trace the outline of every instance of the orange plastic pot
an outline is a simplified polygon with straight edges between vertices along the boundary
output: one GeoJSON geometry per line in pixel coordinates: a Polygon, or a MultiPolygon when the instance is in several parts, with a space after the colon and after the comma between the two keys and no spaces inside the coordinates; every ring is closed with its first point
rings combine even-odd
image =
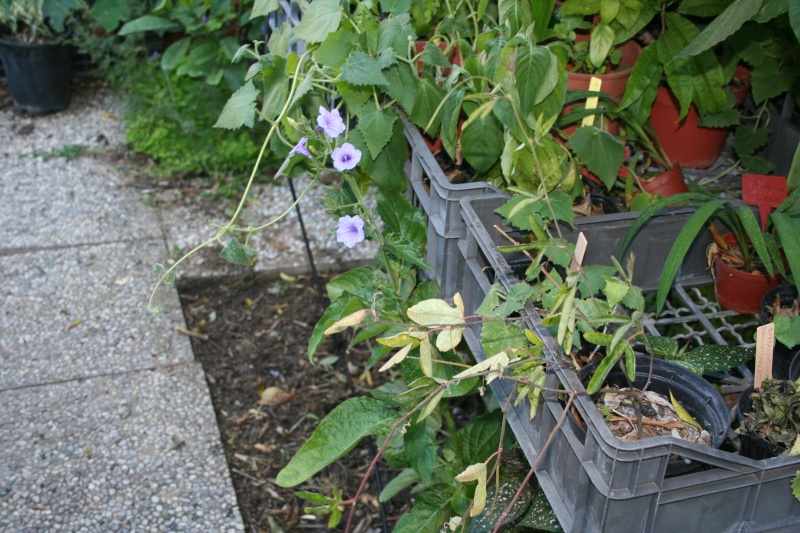
{"type": "MultiPolygon", "coordinates": [[[[662,85],[658,90],[653,106],[650,119],[653,129],[669,158],[675,163],[692,168],[708,168],[718,159],[724,147],[730,128],[707,128],[699,126],[699,116],[696,106],[692,103],[686,116],[680,122],[680,105],[672,91],[662,85]]],[[[736,108],[743,102],[749,89],[749,70],[739,65],[736,71],[736,78],[740,83],[733,91],[737,101],[736,108]]]]}
{"type": "Polygon", "coordinates": [[[657,176],[649,180],[642,180],[642,189],[651,194],[660,194],[662,198],[690,191],[683,177],[681,166],[676,164],[671,168],[663,172],[657,176]]]}
{"type": "MultiPolygon", "coordinates": [[[[760,303],[765,293],[779,284],[781,277],[777,274],[773,275],[749,273],[732,267],[724,262],[720,257],[716,256],[713,261],[713,274],[716,300],[724,308],[737,311],[744,314],[757,314],[760,309],[760,303]]],[[[728,244],[735,245],[736,241],[733,234],[722,235],[728,244]]]]}

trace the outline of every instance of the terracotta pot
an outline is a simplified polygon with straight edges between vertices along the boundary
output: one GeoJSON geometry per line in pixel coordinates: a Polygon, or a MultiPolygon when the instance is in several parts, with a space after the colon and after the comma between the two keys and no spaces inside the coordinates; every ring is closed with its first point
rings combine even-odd
{"type": "Polygon", "coordinates": [[[651,179],[642,181],[642,189],[651,194],[660,194],[662,198],[689,191],[683,176],[681,166],[676,164],[671,168],[663,172],[657,176],[651,179]]]}
{"type": "MultiPolygon", "coordinates": [[[[668,88],[660,86],[651,112],[650,121],[655,133],[671,161],[685,167],[700,168],[708,168],[718,159],[724,147],[730,128],[706,128],[699,126],[699,116],[696,106],[692,104],[685,118],[679,122],[680,106],[678,100],[668,88]]],[[[738,65],[735,78],[741,82],[733,91],[737,102],[736,107],[739,107],[746,97],[749,86],[749,71],[744,67],[738,65]]]]}
{"type": "MultiPolygon", "coordinates": [[[[622,52],[622,57],[617,71],[604,74],[589,74],[569,72],[567,89],[588,91],[591,78],[596,77],[602,80],[600,91],[608,94],[617,101],[621,100],[625,92],[632,68],[642,52],[642,48],[635,41],[629,41],[619,48],[622,52]]],[[[606,121],[605,129],[614,135],[619,134],[619,121],[606,121]]],[[[562,115],[569,113],[574,106],[583,106],[586,102],[578,102],[564,107],[562,115]]],[[[571,134],[578,128],[577,124],[564,129],[565,133],[571,134]]]]}
{"type": "MultiPolygon", "coordinates": [[[[713,274],[716,300],[724,308],[733,310],[746,314],[755,314],[759,312],[762,298],[767,291],[779,284],[780,280],[780,275],[754,274],[728,266],[718,255],[713,259],[713,274]]],[[[723,235],[727,243],[731,245],[737,244],[734,237],[731,233],[723,235]]]]}

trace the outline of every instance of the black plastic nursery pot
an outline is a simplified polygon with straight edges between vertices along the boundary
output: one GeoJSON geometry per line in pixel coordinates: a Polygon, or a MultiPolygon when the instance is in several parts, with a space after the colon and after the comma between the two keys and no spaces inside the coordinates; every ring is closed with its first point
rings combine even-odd
{"type": "Polygon", "coordinates": [[[39,115],[62,110],[68,106],[70,99],[71,65],[72,49],[66,45],[54,44],[17,44],[0,39],[0,57],[3,62],[14,106],[33,115],[39,115]]]}
{"type": "MultiPolygon", "coordinates": [[[[739,434],[740,452],[743,456],[758,460],[773,458],[778,456],[785,452],[786,448],[775,444],[768,439],[755,432],[748,432],[739,434]]],[[[751,386],[744,390],[740,395],[736,406],[735,413],[737,420],[740,425],[744,423],[744,414],[752,411],[752,399],[753,387],[751,386]]]]}
{"type": "MultiPolygon", "coordinates": [[[[707,381],[687,368],[660,358],[652,358],[652,373],[648,389],[669,398],[671,392],[679,403],[711,436],[711,447],[719,448],[725,440],[730,424],[730,415],[728,407],[719,392],[707,381]]],[[[666,476],[673,476],[687,473],[700,468],[702,464],[676,455],[670,459],[666,471],[666,476]]],[[[647,384],[650,370],[651,358],[643,354],[636,354],[636,379],[633,383],[634,388],[642,388],[647,384]]],[[[605,385],[622,388],[629,386],[623,370],[619,364],[613,367],[605,381],[605,385]]],[[[601,360],[597,360],[583,367],[580,374],[584,387],[588,384],[601,360]]]]}
{"type": "MultiPolygon", "coordinates": [[[[759,315],[759,320],[762,325],[772,322],[772,313],[766,308],[776,303],[776,298],[780,298],[780,303],[781,307],[790,307],[794,300],[798,298],[798,293],[797,286],[782,284],[771,289],[765,293],[761,300],[759,315]]],[[[773,352],[773,360],[772,373],[774,378],[779,379],[789,379],[796,380],[797,376],[791,378],[791,366],[793,361],[800,352],[800,348],[796,347],[790,348],[776,340],[775,346],[773,352]]]]}

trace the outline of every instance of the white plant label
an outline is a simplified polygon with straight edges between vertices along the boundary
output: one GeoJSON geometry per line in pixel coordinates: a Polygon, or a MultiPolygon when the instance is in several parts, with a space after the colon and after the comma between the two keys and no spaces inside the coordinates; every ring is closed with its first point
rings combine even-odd
{"type": "Polygon", "coordinates": [[[579,269],[582,264],[586,250],[588,246],[588,242],[583,232],[581,232],[578,237],[576,244],[574,257],[569,271],[574,271],[579,269]]]}

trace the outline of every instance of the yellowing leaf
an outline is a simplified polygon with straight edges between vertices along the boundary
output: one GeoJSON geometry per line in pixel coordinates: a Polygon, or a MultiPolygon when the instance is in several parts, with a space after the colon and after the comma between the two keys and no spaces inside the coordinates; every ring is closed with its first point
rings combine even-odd
{"type": "Polygon", "coordinates": [[[416,346],[419,342],[419,339],[426,337],[428,333],[421,334],[418,332],[409,331],[407,332],[400,333],[390,336],[376,339],[379,344],[396,348],[402,347],[409,343],[414,343],[416,346]]]}
{"type": "Polygon", "coordinates": [[[80,317],[75,320],[68,326],[64,329],[65,332],[73,329],[79,326],[85,321],[85,317],[80,317]]]}
{"type": "Polygon", "coordinates": [[[430,377],[433,375],[433,348],[428,338],[424,338],[420,343],[420,366],[425,376],[430,377]]]}
{"type": "Polygon", "coordinates": [[[453,326],[439,331],[436,340],[436,346],[439,351],[448,351],[453,349],[461,342],[463,327],[459,327],[453,326]]]}
{"type": "Polygon", "coordinates": [[[404,347],[391,357],[378,371],[381,372],[387,370],[403,361],[415,344],[411,343],[404,347]]]}
{"type": "Polygon", "coordinates": [[[327,328],[324,332],[325,335],[329,335],[341,332],[349,327],[359,325],[365,318],[369,311],[368,309],[362,309],[342,318],[327,328]]]}
{"type": "Polygon", "coordinates": [[[422,325],[455,325],[463,323],[463,312],[457,309],[451,308],[444,300],[438,299],[425,300],[409,308],[407,313],[409,318],[416,323],[422,325]]]}
{"type": "Polygon", "coordinates": [[[484,509],[486,504],[487,494],[486,480],[487,476],[487,469],[485,463],[479,463],[468,466],[462,473],[455,477],[456,481],[462,482],[477,481],[478,483],[475,490],[473,505],[470,511],[470,516],[474,517],[480,514],[484,509]]]}
{"type": "Polygon", "coordinates": [[[488,370],[495,371],[489,373],[486,378],[487,383],[489,383],[501,375],[510,362],[510,358],[506,350],[490,357],[466,370],[455,375],[452,379],[457,380],[476,376],[488,370]]]}
{"type": "Polygon", "coordinates": [[[670,389],[670,396],[671,402],[679,418],[685,422],[694,426],[702,430],[703,429],[701,425],[685,410],[675,398],[670,389]]]}
{"type": "Polygon", "coordinates": [[[296,393],[292,392],[288,393],[278,387],[268,387],[262,392],[258,403],[259,405],[276,406],[291,400],[295,397],[296,393]]]}

